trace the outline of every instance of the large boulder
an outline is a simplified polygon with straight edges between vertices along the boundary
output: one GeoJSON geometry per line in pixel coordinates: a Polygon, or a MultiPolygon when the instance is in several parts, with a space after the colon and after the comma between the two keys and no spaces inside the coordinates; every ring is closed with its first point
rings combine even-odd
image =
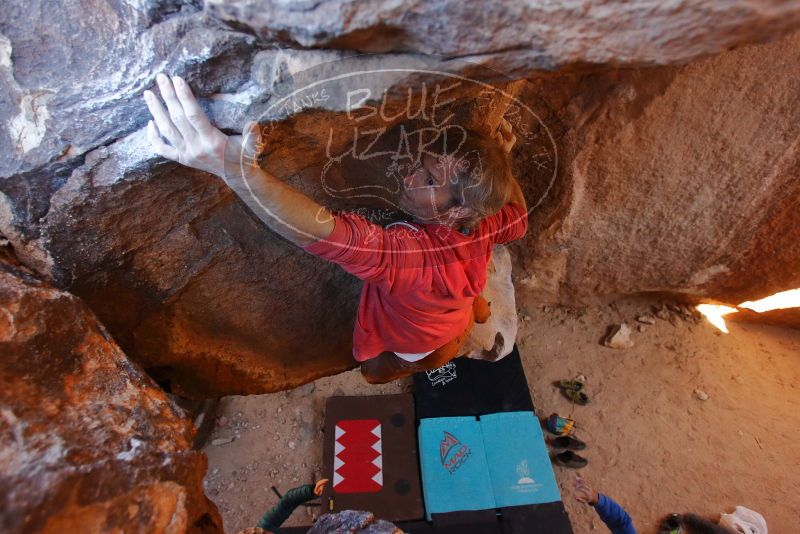
{"type": "Polygon", "coordinates": [[[676,68],[606,72],[540,81],[540,96],[569,127],[561,141],[563,172],[559,185],[563,190],[544,224],[535,226],[518,249],[524,266],[518,287],[533,291],[544,301],[584,304],[598,297],[647,292],[668,292],[738,304],[746,300],[756,300],[777,292],[800,287],[800,272],[795,267],[800,257],[800,78],[791,74],[800,68],[800,33],[773,44],[747,47],[676,68]]]}
{"type": "MultiPolygon", "coordinates": [[[[57,286],[79,295],[99,317],[125,352],[172,391],[189,396],[256,393],[287,388],[352,366],[351,337],[360,284],[337,268],[301,252],[271,232],[216,178],[160,160],[150,151],[142,128],[149,117],[140,95],[162,69],[186,77],[217,124],[229,131],[239,130],[246,117],[258,117],[271,126],[267,168],[320,201],[335,208],[386,208],[386,197],[339,193],[374,188],[373,174],[348,161],[324,176],[328,149],[345,150],[354,139],[354,120],[341,97],[279,106],[291,89],[315,80],[332,80],[343,73],[370,72],[368,107],[383,99],[391,112],[403,108],[407,90],[462,79],[448,108],[467,123],[494,126],[505,113],[522,140],[513,153],[514,167],[532,206],[529,237],[514,246],[517,286],[545,302],[580,304],[607,295],[655,291],[736,302],[799,286],[797,233],[798,97],[798,38],[787,34],[799,26],[800,5],[765,1],[733,2],[723,12],[713,3],[636,1],[623,6],[594,2],[558,7],[526,2],[479,6],[461,2],[209,2],[35,1],[14,0],[0,14],[0,149],[9,156],[0,163],[0,230],[25,264],[57,286]]],[[[375,117],[358,124],[376,128],[375,117]]]]}
{"type": "Polygon", "coordinates": [[[0,260],[0,374],[3,386],[0,390],[0,530],[7,533],[58,532],[102,533],[119,531],[147,533],[222,532],[221,519],[215,505],[204,496],[202,480],[208,464],[204,453],[192,450],[193,425],[148,375],[129,361],[92,313],[78,298],[40,282],[23,269],[0,260]]]}
{"type": "Polygon", "coordinates": [[[777,2],[769,0],[734,0],[725,2],[680,0],[666,3],[655,0],[639,0],[623,4],[603,1],[569,2],[551,2],[516,0],[489,3],[454,0],[403,0],[284,1],[272,0],[205,0],[206,11],[237,29],[247,28],[266,42],[277,42],[294,47],[342,49],[379,53],[425,54],[468,59],[519,77],[527,77],[534,70],[557,70],[589,67],[674,65],[745,44],[767,42],[800,26],[800,7],[794,2],[777,2]]]}

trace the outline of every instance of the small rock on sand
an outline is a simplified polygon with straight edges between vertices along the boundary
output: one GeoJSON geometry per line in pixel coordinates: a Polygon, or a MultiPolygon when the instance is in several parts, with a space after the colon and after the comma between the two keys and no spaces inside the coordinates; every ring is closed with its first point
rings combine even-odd
{"type": "Polygon", "coordinates": [[[309,395],[314,392],[316,387],[314,383],[311,382],[288,391],[287,392],[288,398],[294,399],[303,398],[309,395]]]}
{"type": "Polygon", "coordinates": [[[620,349],[627,349],[633,347],[634,343],[630,338],[631,330],[629,326],[625,323],[614,326],[611,331],[604,341],[604,345],[611,348],[620,349]]]}
{"type": "Polygon", "coordinates": [[[219,446],[230,443],[236,439],[233,437],[228,437],[224,438],[218,438],[214,439],[211,441],[211,445],[215,446],[219,446]]]}
{"type": "Polygon", "coordinates": [[[700,389],[696,389],[695,388],[694,393],[697,399],[701,401],[706,401],[709,399],[709,395],[707,393],[700,389]]]}
{"type": "Polygon", "coordinates": [[[658,318],[664,320],[668,320],[671,315],[666,307],[662,304],[652,308],[654,315],[658,318]]]}
{"type": "Polygon", "coordinates": [[[637,321],[641,323],[650,325],[654,325],[656,321],[656,319],[654,315],[650,313],[643,313],[636,317],[637,321]]]}

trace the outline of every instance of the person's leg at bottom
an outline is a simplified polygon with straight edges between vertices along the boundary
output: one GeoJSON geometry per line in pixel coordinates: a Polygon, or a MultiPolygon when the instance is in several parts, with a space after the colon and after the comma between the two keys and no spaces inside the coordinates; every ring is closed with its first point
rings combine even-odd
{"type": "Polygon", "coordinates": [[[380,354],[376,357],[362,362],[360,368],[362,375],[368,383],[375,384],[387,383],[402,377],[410,375],[423,369],[418,362],[409,362],[397,356],[394,352],[388,351],[380,354]]]}
{"type": "Polygon", "coordinates": [[[455,338],[420,360],[412,362],[407,361],[390,351],[382,353],[376,357],[361,363],[361,372],[367,382],[375,384],[386,383],[425,370],[437,369],[459,355],[475,323],[474,315],[471,315],[467,327],[455,338]]]}

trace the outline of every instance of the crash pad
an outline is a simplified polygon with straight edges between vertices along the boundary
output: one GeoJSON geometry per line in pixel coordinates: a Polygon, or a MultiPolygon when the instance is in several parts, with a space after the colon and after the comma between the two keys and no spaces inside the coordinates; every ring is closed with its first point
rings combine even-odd
{"type": "Polygon", "coordinates": [[[560,494],[539,422],[532,412],[503,412],[479,417],[484,441],[484,448],[497,507],[503,507],[561,501],[560,494]]]}
{"type": "Polygon", "coordinates": [[[418,467],[418,459],[413,396],[408,394],[370,396],[339,396],[329,398],[326,403],[323,451],[323,476],[331,481],[325,488],[322,498],[322,512],[335,512],[348,509],[371,511],[378,518],[393,521],[421,519],[424,515],[418,467]]]}
{"type": "Polygon", "coordinates": [[[429,519],[432,513],[441,513],[459,511],[492,509],[496,506],[484,447],[484,439],[479,423],[474,416],[422,419],[418,430],[419,438],[421,468],[424,491],[425,508],[429,519]]]}
{"type": "Polygon", "coordinates": [[[517,345],[515,345],[511,353],[501,360],[494,362],[458,357],[439,369],[417,373],[413,376],[417,419],[453,416],[476,415],[513,411],[533,411],[533,405],[517,345]]]}
{"type": "Polygon", "coordinates": [[[432,514],[459,511],[492,509],[500,507],[557,502],[560,496],[538,421],[531,412],[507,412],[483,416],[479,419],[469,416],[422,419],[418,430],[423,489],[426,511],[430,519],[432,514]]]}

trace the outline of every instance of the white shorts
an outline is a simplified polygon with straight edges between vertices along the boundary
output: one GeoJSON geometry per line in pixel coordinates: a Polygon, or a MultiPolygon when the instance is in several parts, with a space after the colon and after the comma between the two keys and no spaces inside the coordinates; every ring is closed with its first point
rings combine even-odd
{"type": "Polygon", "coordinates": [[[395,352],[396,355],[402,359],[408,362],[415,362],[420,360],[435,351],[434,350],[426,352],[420,353],[401,353],[395,352]]]}

